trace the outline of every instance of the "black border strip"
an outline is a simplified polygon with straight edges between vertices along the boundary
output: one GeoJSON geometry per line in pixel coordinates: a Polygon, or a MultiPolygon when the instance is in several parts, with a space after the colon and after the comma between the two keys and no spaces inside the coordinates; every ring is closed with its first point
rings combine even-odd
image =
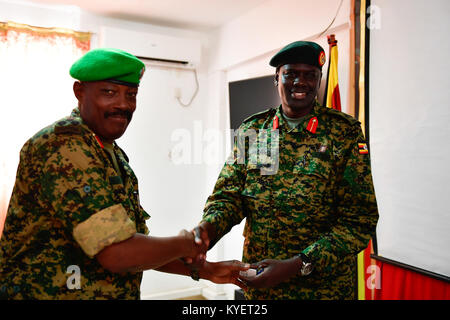
{"type": "Polygon", "coordinates": [[[329,80],[329,76],[331,61],[331,49],[329,49],[328,64],[327,71],[326,82],[325,89],[324,93],[322,106],[325,107],[326,107],[327,98],[328,84],[329,80]]]}
{"type": "Polygon", "coordinates": [[[364,62],[364,77],[365,87],[364,89],[365,93],[364,99],[365,117],[364,122],[365,120],[365,135],[366,141],[370,146],[369,115],[369,102],[370,84],[369,86],[370,75],[369,71],[370,71],[369,65],[370,61],[370,30],[367,25],[366,21],[367,22],[370,16],[367,12],[371,4],[371,0],[366,0],[366,20],[364,21],[365,25],[365,46],[364,51],[365,49],[364,62]]]}
{"type": "Polygon", "coordinates": [[[409,265],[393,260],[386,258],[373,254],[371,254],[371,258],[375,259],[376,260],[390,264],[394,266],[398,267],[421,274],[434,279],[446,282],[446,283],[450,283],[450,277],[432,272],[427,270],[422,269],[409,265]]]}
{"type": "Polygon", "coordinates": [[[165,59],[153,58],[149,57],[137,56],[136,57],[143,60],[148,60],[162,62],[174,63],[186,65],[190,62],[186,61],[181,61],[165,59]]]}
{"type": "MultiPolygon", "coordinates": [[[[365,113],[364,111],[365,119],[365,138],[370,151],[370,127],[369,122],[370,120],[369,115],[370,107],[369,109],[370,99],[370,64],[370,30],[366,22],[367,22],[370,16],[368,9],[371,5],[371,0],[366,0],[366,17],[365,21],[361,21],[365,24],[365,55],[364,68],[365,66],[364,75],[364,79],[365,83],[364,94],[365,94],[364,99],[365,99],[364,103],[365,113]]],[[[376,231],[372,237],[372,242],[373,250],[374,254],[378,254],[377,238],[376,231]]]]}

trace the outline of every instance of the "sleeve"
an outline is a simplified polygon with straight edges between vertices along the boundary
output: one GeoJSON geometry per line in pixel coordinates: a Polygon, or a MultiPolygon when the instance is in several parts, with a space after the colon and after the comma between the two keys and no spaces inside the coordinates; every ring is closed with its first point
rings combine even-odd
{"type": "Polygon", "coordinates": [[[215,242],[211,244],[211,247],[222,237],[231,230],[232,227],[238,224],[246,217],[243,209],[241,196],[245,182],[246,172],[244,161],[240,161],[240,155],[243,153],[238,153],[238,148],[235,141],[234,147],[232,153],[224,165],[219,175],[212,193],[208,198],[204,210],[203,221],[211,223],[215,227],[216,235],[215,242]]]}
{"type": "Polygon", "coordinates": [[[378,212],[371,172],[369,155],[365,146],[364,137],[359,124],[352,127],[351,133],[345,138],[342,151],[344,155],[339,172],[335,187],[335,195],[336,209],[339,217],[329,233],[325,234],[303,251],[313,262],[317,272],[325,274],[333,274],[336,265],[340,263],[344,257],[357,254],[366,247],[375,230],[378,219],[378,212]]]}
{"type": "Polygon", "coordinates": [[[110,244],[125,240],[136,233],[135,225],[128,216],[126,211],[122,205],[114,202],[114,190],[106,179],[107,175],[105,166],[101,161],[95,150],[84,141],[81,136],[60,136],[40,150],[41,156],[47,157],[41,172],[41,198],[49,207],[49,211],[54,213],[55,217],[66,231],[71,234],[86,254],[91,257],[110,244]]]}

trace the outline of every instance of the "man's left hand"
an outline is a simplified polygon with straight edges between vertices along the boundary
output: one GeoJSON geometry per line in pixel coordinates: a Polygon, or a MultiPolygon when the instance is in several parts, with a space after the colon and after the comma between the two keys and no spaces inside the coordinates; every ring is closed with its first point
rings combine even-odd
{"type": "Polygon", "coordinates": [[[253,275],[241,275],[240,278],[248,287],[259,288],[269,288],[277,285],[282,282],[287,280],[297,274],[301,264],[300,258],[291,258],[293,259],[280,260],[268,259],[252,264],[250,268],[260,270],[259,274],[253,275]]]}

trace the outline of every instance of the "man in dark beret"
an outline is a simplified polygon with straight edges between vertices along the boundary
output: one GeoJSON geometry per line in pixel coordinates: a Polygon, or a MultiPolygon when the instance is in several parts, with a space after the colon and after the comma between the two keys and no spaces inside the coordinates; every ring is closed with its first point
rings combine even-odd
{"type": "Polygon", "coordinates": [[[191,276],[196,280],[203,278],[219,283],[233,283],[245,288],[237,279],[240,270],[246,270],[250,267],[237,261],[219,262],[205,262],[206,245],[195,243],[193,233],[182,230],[179,235],[171,237],[149,237],[146,220],[150,217],[140,205],[137,179],[130,166],[126,155],[115,141],[124,134],[135,110],[139,83],[145,68],[144,63],[129,53],[116,49],[97,49],[89,52],[72,65],[70,73],[77,80],[72,87],[79,104],[70,115],[41,130],[26,142],[21,151],[16,180],[9,206],[0,245],[0,299],[139,299],[142,274],[143,270],[151,269],[191,276]],[[184,264],[190,260],[202,260],[202,267],[192,273],[184,264]]]}
{"type": "Polygon", "coordinates": [[[254,161],[250,146],[237,136],[232,161],[227,161],[205,206],[203,219],[197,228],[200,232],[204,241],[213,245],[234,226],[246,218],[243,261],[252,263],[252,268],[240,277],[249,287],[245,295],[247,299],[356,299],[356,255],[365,248],[374,232],[378,218],[378,212],[371,174],[370,161],[359,122],[347,114],[320,106],[316,99],[325,61],[325,51],[316,43],[305,41],[297,41],[281,49],[270,61],[270,65],[276,68],[275,81],[282,105],[251,116],[245,120],[240,127],[241,136],[245,137],[247,132],[265,132],[266,141],[257,140],[259,145],[277,144],[278,150],[267,159],[258,155],[258,161],[254,161]],[[234,155],[243,153],[245,157],[244,162],[234,155]]]}

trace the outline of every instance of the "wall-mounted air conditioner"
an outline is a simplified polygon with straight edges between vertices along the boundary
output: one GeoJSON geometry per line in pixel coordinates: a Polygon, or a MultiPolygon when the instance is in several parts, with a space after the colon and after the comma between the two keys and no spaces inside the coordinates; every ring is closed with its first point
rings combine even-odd
{"type": "Polygon", "coordinates": [[[127,51],[140,58],[154,62],[158,64],[187,68],[196,68],[200,62],[201,48],[201,41],[189,38],[181,38],[157,34],[133,31],[109,27],[102,27],[100,37],[100,47],[106,47],[117,48],[127,51]]]}

